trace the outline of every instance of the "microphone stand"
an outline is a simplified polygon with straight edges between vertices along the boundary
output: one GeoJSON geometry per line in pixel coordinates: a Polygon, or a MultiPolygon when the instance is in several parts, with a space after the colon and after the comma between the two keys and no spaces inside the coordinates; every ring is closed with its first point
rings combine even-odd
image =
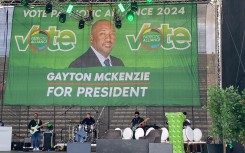
{"type": "Polygon", "coordinates": [[[61,142],[65,142],[63,140],[63,131],[62,133],[63,129],[61,129],[61,142]]]}
{"type": "Polygon", "coordinates": [[[66,120],[66,116],[67,112],[74,106],[69,107],[66,111],[65,109],[65,112],[61,114],[62,115],[60,116],[65,115],[65,134],[64,132],[65,141],[63,142],[66,142],[66,135],[67,131],[66,120]]]}
{"type": "Polygon", "coordinates": [[[98,114],[98,110],[93,107],[91,107],[96,113],[97,114],[98,114]]]}
{"type": "Polygon", "coordinates": [[[100,138],[99,137],[99,121],[102,114],[104,110],[105,106],[104,105],[96,121],[95,126],[97,132],[96,133],[96,139],[100,138]]]}
{"type": "MultiPolygon", "coordinates": [[[[95,125],[94,129],[92,129],[91,133],[91,137],[90,141],[93,142],[94,142],[95,137],[94,139],[95,136],[96,136],[96,138],[97,140],[97,134],[96,123],[95,121],[94,127],[95,125]],[[95,135],[94,136],[94,131],[96,128],[96,135],[95,135]]],[[[94,118],[94,119],[97,118],[98,118],[98,112],[99,114],[98,110],[91,106],[91,108],[95,111],[96,115],[94,118]]]]}

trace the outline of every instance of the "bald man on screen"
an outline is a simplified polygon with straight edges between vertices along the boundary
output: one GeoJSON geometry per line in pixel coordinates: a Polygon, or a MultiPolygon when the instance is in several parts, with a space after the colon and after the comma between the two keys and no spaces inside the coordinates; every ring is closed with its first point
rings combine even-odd
{"type": "Polygon", "coordinates": [[[113,66],[124,66],[122,60],[116,57],[110,55],[111,52],[114,46],[116,38],[114,25],[109,21],[104,19],[100,20],[99,20],[93,24],[91,31],[90,40],[91,47],[82,55],[73,61],[69,66],[69,68],[73,68],[92,67],[113,66]]]}

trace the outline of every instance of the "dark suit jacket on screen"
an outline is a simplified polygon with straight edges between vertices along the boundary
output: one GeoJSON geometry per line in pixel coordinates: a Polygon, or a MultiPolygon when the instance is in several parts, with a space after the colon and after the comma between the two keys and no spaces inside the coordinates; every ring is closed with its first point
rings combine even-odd
{"type": "MultiPolygon", "coordinates": [[[[69,68],[74,68],[91,67],[100,67],[102,66],[99,60],[94,52],[90,47],[85,53],[73,61],[69,66],[69,68]]],[[[113,56],[110,56],[112,66],[124,66],[123,62],[120,59],[113,56]]]]}

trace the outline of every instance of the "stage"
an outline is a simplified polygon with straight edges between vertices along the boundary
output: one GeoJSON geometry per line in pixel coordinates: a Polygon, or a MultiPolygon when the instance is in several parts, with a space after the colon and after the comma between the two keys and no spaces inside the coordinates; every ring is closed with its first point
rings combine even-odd
{"type": "MultiPolygon", "coordinates": [[[[91,146],[91,152],[87,151],[86,146],[79,146],[82,144],[74,143],[71,150],[70,148],[70,151],[54,151],[56,150],[48,151],[28,151],[18,150],[4,151],[0,151],[0,153],[10,153],[31,152],[42,152],[53,153],[57,152],[64,153],[78,153],[81,149],[81,147],[85,147],[83,150],[85,153],[115,153],[115,151],[121,153],[121,152],[126,153],[134,152],[139,153],[153,153],[161,151],[164,153],[169,153],[173,152],[172,147],[170,144],[166,143],[148,143],[148,141],[143,140],[128,140],[126,141],[122,140],[118,140],[114,139],[116,140],[104,140],[100,141],[100,145],[98,146],[91,146]],[[131,148],[132,145],[137,147],[136,151],[134,146],[131,148]]],[[[191,143],[186,143],[184,144],[186,153],[202,153],[207,151],[206,147],[207,147],[205,142],[189,142],[191,143]]],[[[217,146],[219,151],[217,152],[217,148],[212,148],[216,146],[212,145],[208,147],[212,150],[216,150],[216,151],[211,153],[220,153],[221,153],[219,149],[223,150],[222,149],[222,146],[217,146]]]]}
{"type": "MultiPolygon", "coordinates": [[[[12,150],[14,151],[0,151],[0,153],[16,153],[19,152],[17,153],[21,152],[25,152],[23,151],[18,151],[12,150]]],[[[49,153],[54,152],[58,152],[56,151],[28,151],[31,152],[51,152],[49,153]]],[[[59,151],[60,153],[65,152],[67,151],[59,151]]],[[[96,152],[91,152],[94,153],[96,152]]]]}
{"type": "MultiPolygon", "coordinates": [[[[0,151],[0,153],[18,153],[23,152],[24,153],[26,152],[20,151],[0,151]]],[[[57,151],[33,151],[34,152],[44,152],[53,153],[57,153],[57,151]]],[[[58,151],[60,153],[66,153],[66,151],[58,151]]],[[[95,152],[90,152],[93,153],[97,153],[95,152]]],[[[198,152],[196,153],[200,153],[202,152],[198,152]]],[[[32,152],[31,150],[30,152],[32,152]]]]}
{"type": "MultiPolygon", "coordinates": [[[[66,151],[28,151],[31,152],[44,152],[55,153],[59,152],[60,153],[66,153],[66,151]]],[[[24,151],[0,151],[0,153],[19,153],[24,151]]],[[[93,153],[97,153],[95,152],[90,152],[93,153]]]]}
{"type": "MultiPolygon", "coordinates": [[[[64,150],[54,150],[54,148],[51,148],[53,149],[48,151],[46,150],[41,150],[44,148],[40,148],[40,151],[25,150],[23,151],[20,147],[18,150],[4,151],[0,151],[0,153],[7,153],[28,152],[48,152],[52,153],[55,152],[59,152],[64,153],[62,152],[73,153],[78,153],[76,152],[82,150],[86,153],[97,153],[95,152],[102,153],[113,153],[120,151],[124,153],[128,153],[132,152],[139,153],[152,153],[157,151],[157,152],[161,150],[165,153],[170,153],[174,150],[172,150],[172,145],[168,143],[149,143],[149,140],[130,140],[110,139],[100,139],[99,141],[98,139],[98,144],[82,143],[75,142],[66,144],[64,150]]],[[[188,153],[192,152],[193,153],[199,153],[203,152],[206,144],[206,142],[185,142],[184,145],[185,151],[188,153]]]]}

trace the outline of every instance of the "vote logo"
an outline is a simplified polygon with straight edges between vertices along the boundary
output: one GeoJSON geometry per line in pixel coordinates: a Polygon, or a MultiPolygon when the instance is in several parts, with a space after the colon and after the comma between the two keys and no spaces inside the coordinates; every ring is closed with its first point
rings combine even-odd
{"type": "Polygon", "coordinates": [[[163,40],[163,35],[161,31],[156,28],[150,27],[149,27],[145,29],[141,32],[140,36],[140,40],[142,47],[146,49],[147,50],[156,50],[160,48],[162,44],[163,40]]]}
{"type": "Polygon", "coordinates": [[[28,42],[30,49],[34,51],[35,52],[39,52],[43,51],[49,47],[50,43],[50,37],[49,33],[44,30],[39,29],[35,29],[37,30],[32,31],[29,36],[28,38],[28,42]]]}

